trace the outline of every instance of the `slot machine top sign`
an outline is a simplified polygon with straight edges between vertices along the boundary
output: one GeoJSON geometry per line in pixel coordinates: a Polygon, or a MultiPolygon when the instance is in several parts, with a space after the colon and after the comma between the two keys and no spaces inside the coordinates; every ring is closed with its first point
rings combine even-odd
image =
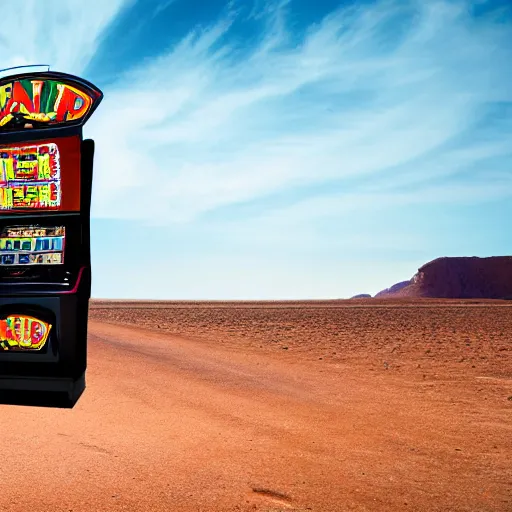
{"type": "Polygon", "coordinates": [[[94,111],[102,99],[102,93],[90,83],[77,77],[61,73],[48,72],[44,73],[28,73],[0,79],[0,133],[36,129],[53,128],[61,126],[83,125],[94,111]]]}
{"type": "Polygon", "coordinates": [[[82,127],[92,114],[103,98],[101,91],[85,80],[63,73],[46,72],[42,73],[26,73],[0,79],[0,213],[20,213],[30,211],[80,211],[80,145],[82,137],[82,127]]]}

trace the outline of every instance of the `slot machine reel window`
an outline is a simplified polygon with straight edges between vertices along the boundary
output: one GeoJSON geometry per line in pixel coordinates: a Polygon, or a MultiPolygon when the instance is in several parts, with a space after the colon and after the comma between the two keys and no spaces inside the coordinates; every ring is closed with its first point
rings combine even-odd
{"type": "Polygon", "coordinates": [[[10,227],[4,228],[0,234],[0,267],[19,265],[25,266],[30,265],[64,265],[65,237],[65,226],[47,227],[28,226],[30,227],[10,227]]]}

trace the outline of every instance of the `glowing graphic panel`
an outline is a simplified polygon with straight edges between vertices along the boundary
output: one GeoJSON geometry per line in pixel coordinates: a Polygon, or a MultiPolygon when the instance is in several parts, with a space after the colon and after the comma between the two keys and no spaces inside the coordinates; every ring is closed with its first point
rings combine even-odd
{"type": "Polygon", "coordinates": [[[60,207],[61,199],[60,159],[59,149],[55,143],[47,143],[48,144],[31,145],[15,147],[0,148],[0,209],[6,210],[19,209],[54,209],[60,207]]]}
{"type": "Polygon", "coordinates": [[[11,315],[0,321],[0,350],[7,351],[37,351],[42,349],[46,343],[52,326],[46,322],[30,316],[22,315],[11,315]]]}
{"type": "Polygon", "coordinates": [[[0,266],[22,265],[57,264],[64,264],[65,234],[65,227],[61,226],[51,227],[24,226],[22,227],[7,227],[0,234],[0,266]]]}
{"type": "Polygon", "coordinates": [[[32,124],[32,127],[52,126],[60,124],[64,124],[81,119],[86,116],[97,97],[91,95],[85,91],[59,81],[46,78],[26,78],[0,83],[0,130],[6,131],[26,128],[26,124],[32,124]]]}

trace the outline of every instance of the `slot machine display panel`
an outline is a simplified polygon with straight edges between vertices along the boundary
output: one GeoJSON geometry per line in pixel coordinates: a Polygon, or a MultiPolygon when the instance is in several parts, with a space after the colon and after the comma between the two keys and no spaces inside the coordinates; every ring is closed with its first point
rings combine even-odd
{"type": "Polygon", "coordinates": [[[80,212],[80,140],[78,136],[59,139],[37,141],[30,144],[13,143],[6,145],[0,145],[0,215],[10,213],[50,212],[55,211],[80,212]]]}

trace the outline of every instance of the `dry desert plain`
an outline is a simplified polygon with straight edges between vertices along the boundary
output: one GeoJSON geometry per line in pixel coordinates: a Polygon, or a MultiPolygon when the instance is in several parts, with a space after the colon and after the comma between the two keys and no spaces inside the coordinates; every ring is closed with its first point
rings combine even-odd
{"type": "Polygon", "coordinates": [[[87,390],[73,410],[1,406],[2,439],[0,511],[270,511],[447,511],[512,511],[512,303],[504,301],[369,300],[354,301],[266,302],[153,302],[91,301],[87,390]]]}

